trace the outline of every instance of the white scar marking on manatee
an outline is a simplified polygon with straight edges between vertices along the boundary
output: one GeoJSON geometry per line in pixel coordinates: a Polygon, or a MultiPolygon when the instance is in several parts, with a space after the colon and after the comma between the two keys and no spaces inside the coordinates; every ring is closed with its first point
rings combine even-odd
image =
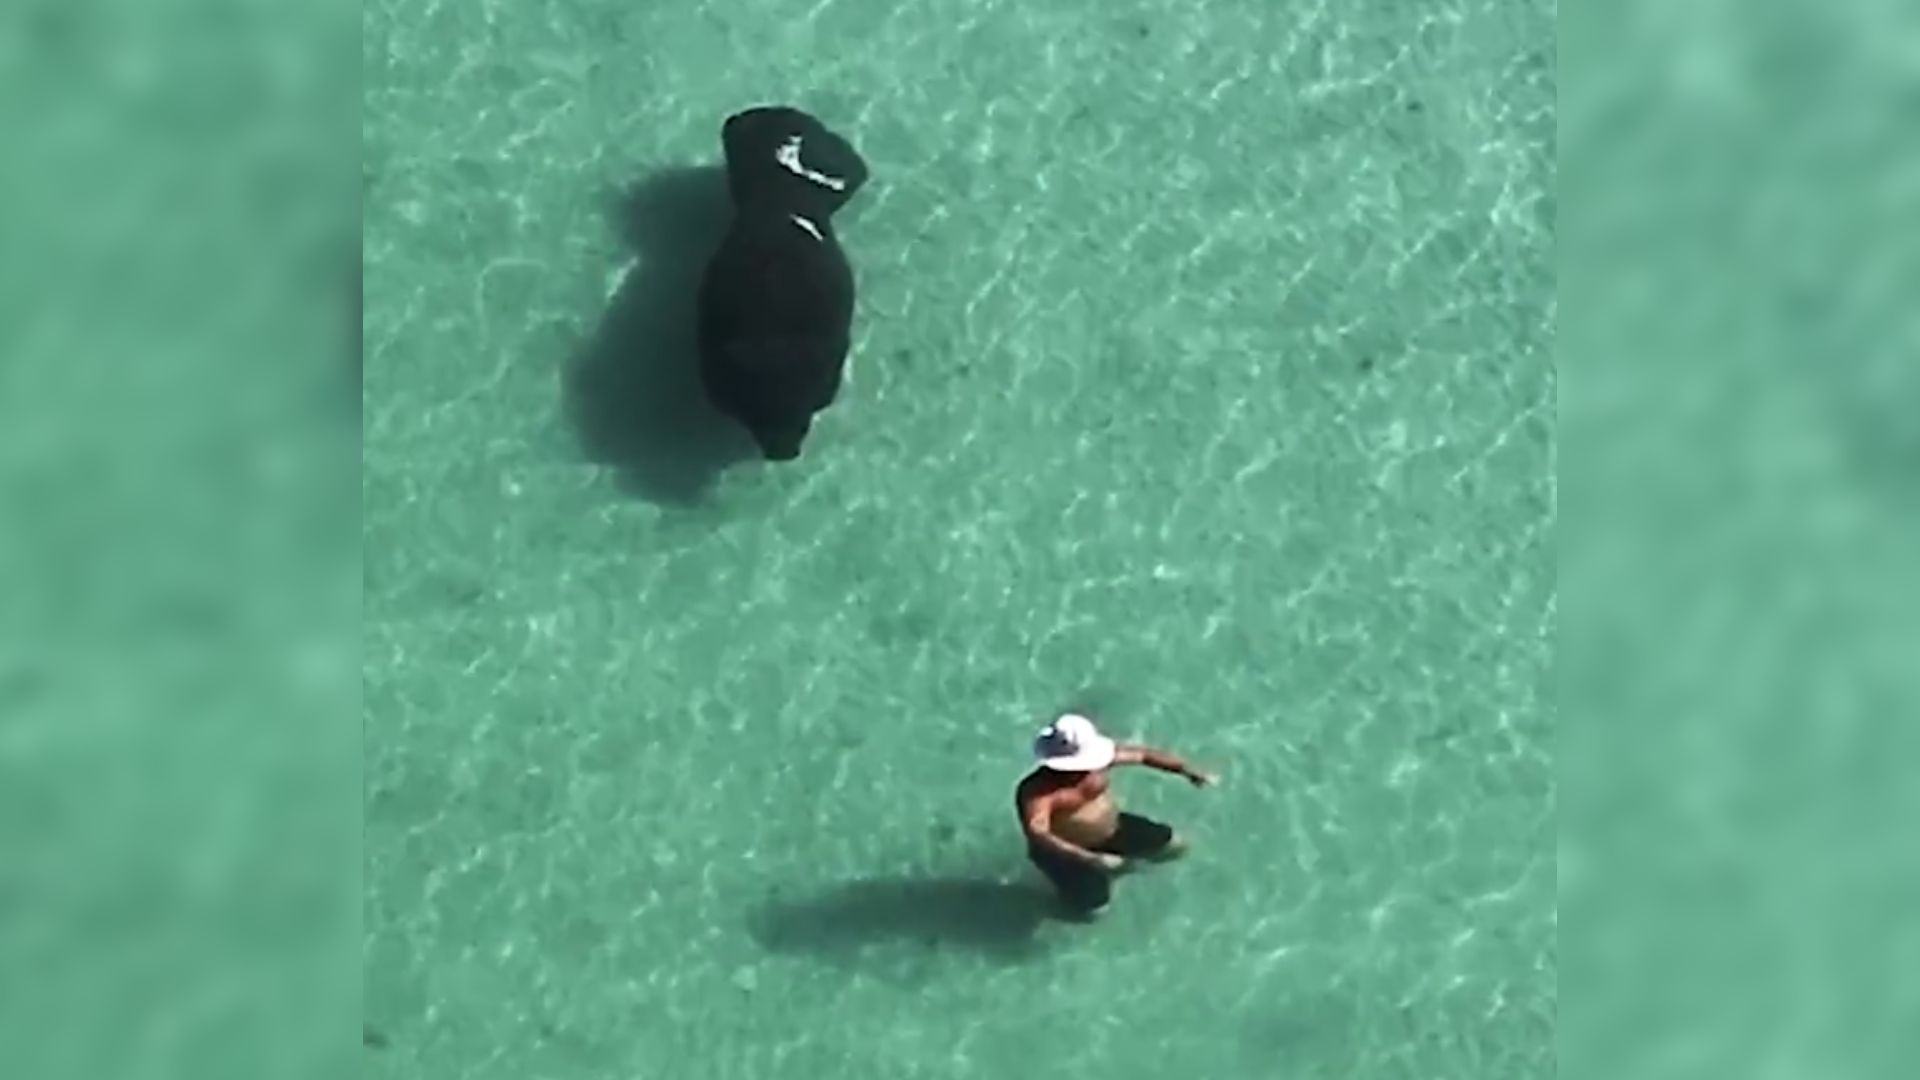
{"type": "Polygon", "coordinates": [[[635,270],[639,263],[639,259],[635,257],[609,274],[605,283],[605,297],[611,300],[625,283],[629,275],[635,270]]]}
{"type": "Polygon", "coordinates": [[[808,168],[803,163],[801,159],[802,136],[793,135],[777,149],[775,156],[776,162],[789,171],[809,181],[836,191],[843,191],[847,183],[844,179],[833,177],[808,168]]]}
{"type": "Polygon", "coordinates": [[[791,214],[789,219],[799,227],[811,235],[818,241],[824,242],[824,238],[817,225],[806,217],[796,214],[791,214]]]}

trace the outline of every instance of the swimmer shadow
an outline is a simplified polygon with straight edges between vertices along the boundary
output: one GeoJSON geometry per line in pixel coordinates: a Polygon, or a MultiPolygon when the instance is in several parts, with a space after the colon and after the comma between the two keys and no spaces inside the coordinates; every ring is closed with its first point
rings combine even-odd
{"type": "Polygon", "coordinates": [[[854,880],[802,901],[777,898],[762,906],[750,923],[750,933],[761,946],[773,952],[809,956],[840,966],[862,966],[868,948],[905,946],[933,951],[966,950],[1010,965],[1038,957],[1043,945],[1036,932],[1046,922],[1059,916],[1052,896],[1036,884],[975,878],[896,879],[854,880]]]}
{"type": "Polygon", "coordinates": [[[732,209],[724,170],[717,166],[674,168],[655,174],[625,193],[617,210],[621,236],[638,258],[610,301],[595,335],[567,366],[563,380],[567,412],[584,452],[591,461],[618,469],[622,488],[649,501],[685,505],[697,502],[723,470],[755,456],[750,438],[710,405],[700,384],[696,329],[696,305],[701,275],[731,221],[732,209]]]}

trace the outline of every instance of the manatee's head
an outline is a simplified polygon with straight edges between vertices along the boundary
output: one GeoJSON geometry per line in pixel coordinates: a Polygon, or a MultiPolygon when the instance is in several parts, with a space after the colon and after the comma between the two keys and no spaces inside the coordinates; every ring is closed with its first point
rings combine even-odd
{"type": "Polygon", "coordinates": [[[819,220],[828,217],[848,202],[868,179],[868,166],[847,140],[827,129],[819,120],[800,110],[784,106],[762,106],[736,113],[723,124],[722,139],[731,193],[738,206],[761,205],[819,220]]]}
{"type": "Polygon", "coordinates": [[[766,460],[783,462],[798,459],[812,422],[808,419],[793,423],[780,423],[751,426],[749,430],[766,460]]]}
{"type": "Polygon", "coordinates": [[[716,343],[703,359],[702,374],[712,402],[749,432],[768,460],[785,461],[797,458],[810,431],[815,413],[831,400],[845,348],[812,337],[785,335],[755,335],[716,343]]]}

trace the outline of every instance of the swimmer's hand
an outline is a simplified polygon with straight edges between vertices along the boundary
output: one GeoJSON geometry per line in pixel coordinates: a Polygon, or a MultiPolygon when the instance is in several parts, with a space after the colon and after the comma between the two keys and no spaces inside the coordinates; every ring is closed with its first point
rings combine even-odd
{"type": "Polygon", "coordinates": [[[1121,856],[1108,853],[1096,853],[1094,857],[1094,864],[1110,873],[1119,873],[1125,868],[1126,860],[1121,856]]]}
{"type": "Polygon", "coordinates": [[[1184,778],[1197,787],[1211,786],[1219,780],[1217,775],[1197,770],[1175,754],[1148,746],[1133,744],[1123,744],[1118,749],[1115,759],[1115,764],[1130,765],[1145,765],[1160,771],[1184,778]]]}

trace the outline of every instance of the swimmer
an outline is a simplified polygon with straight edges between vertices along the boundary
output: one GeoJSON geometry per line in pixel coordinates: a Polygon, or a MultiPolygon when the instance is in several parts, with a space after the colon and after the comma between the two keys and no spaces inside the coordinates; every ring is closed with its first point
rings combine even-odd
{"type": "Polygon", "coordinates": [[[1102,734],[1088,717],[1070,713],[1060,716],[1037,736],[1033,747],[1039,765],[1018,783],[1015,802],[1027,840],[1029,858],[1053,884],[1063,900],[1078,916],[1090,916],[1110,902],[1112,875],[1126,869],[1130,859],[1169,859],[1185,851],[1185,840],[1164,823],[1120,810],[1110,794],[1109,770],[1117,766],[1142,765],[1185,778],[1197,788],[1216,783],[1216,776],[1196,770],[1174,754],[1144,746],[1118,743],[1102,734]]]}

